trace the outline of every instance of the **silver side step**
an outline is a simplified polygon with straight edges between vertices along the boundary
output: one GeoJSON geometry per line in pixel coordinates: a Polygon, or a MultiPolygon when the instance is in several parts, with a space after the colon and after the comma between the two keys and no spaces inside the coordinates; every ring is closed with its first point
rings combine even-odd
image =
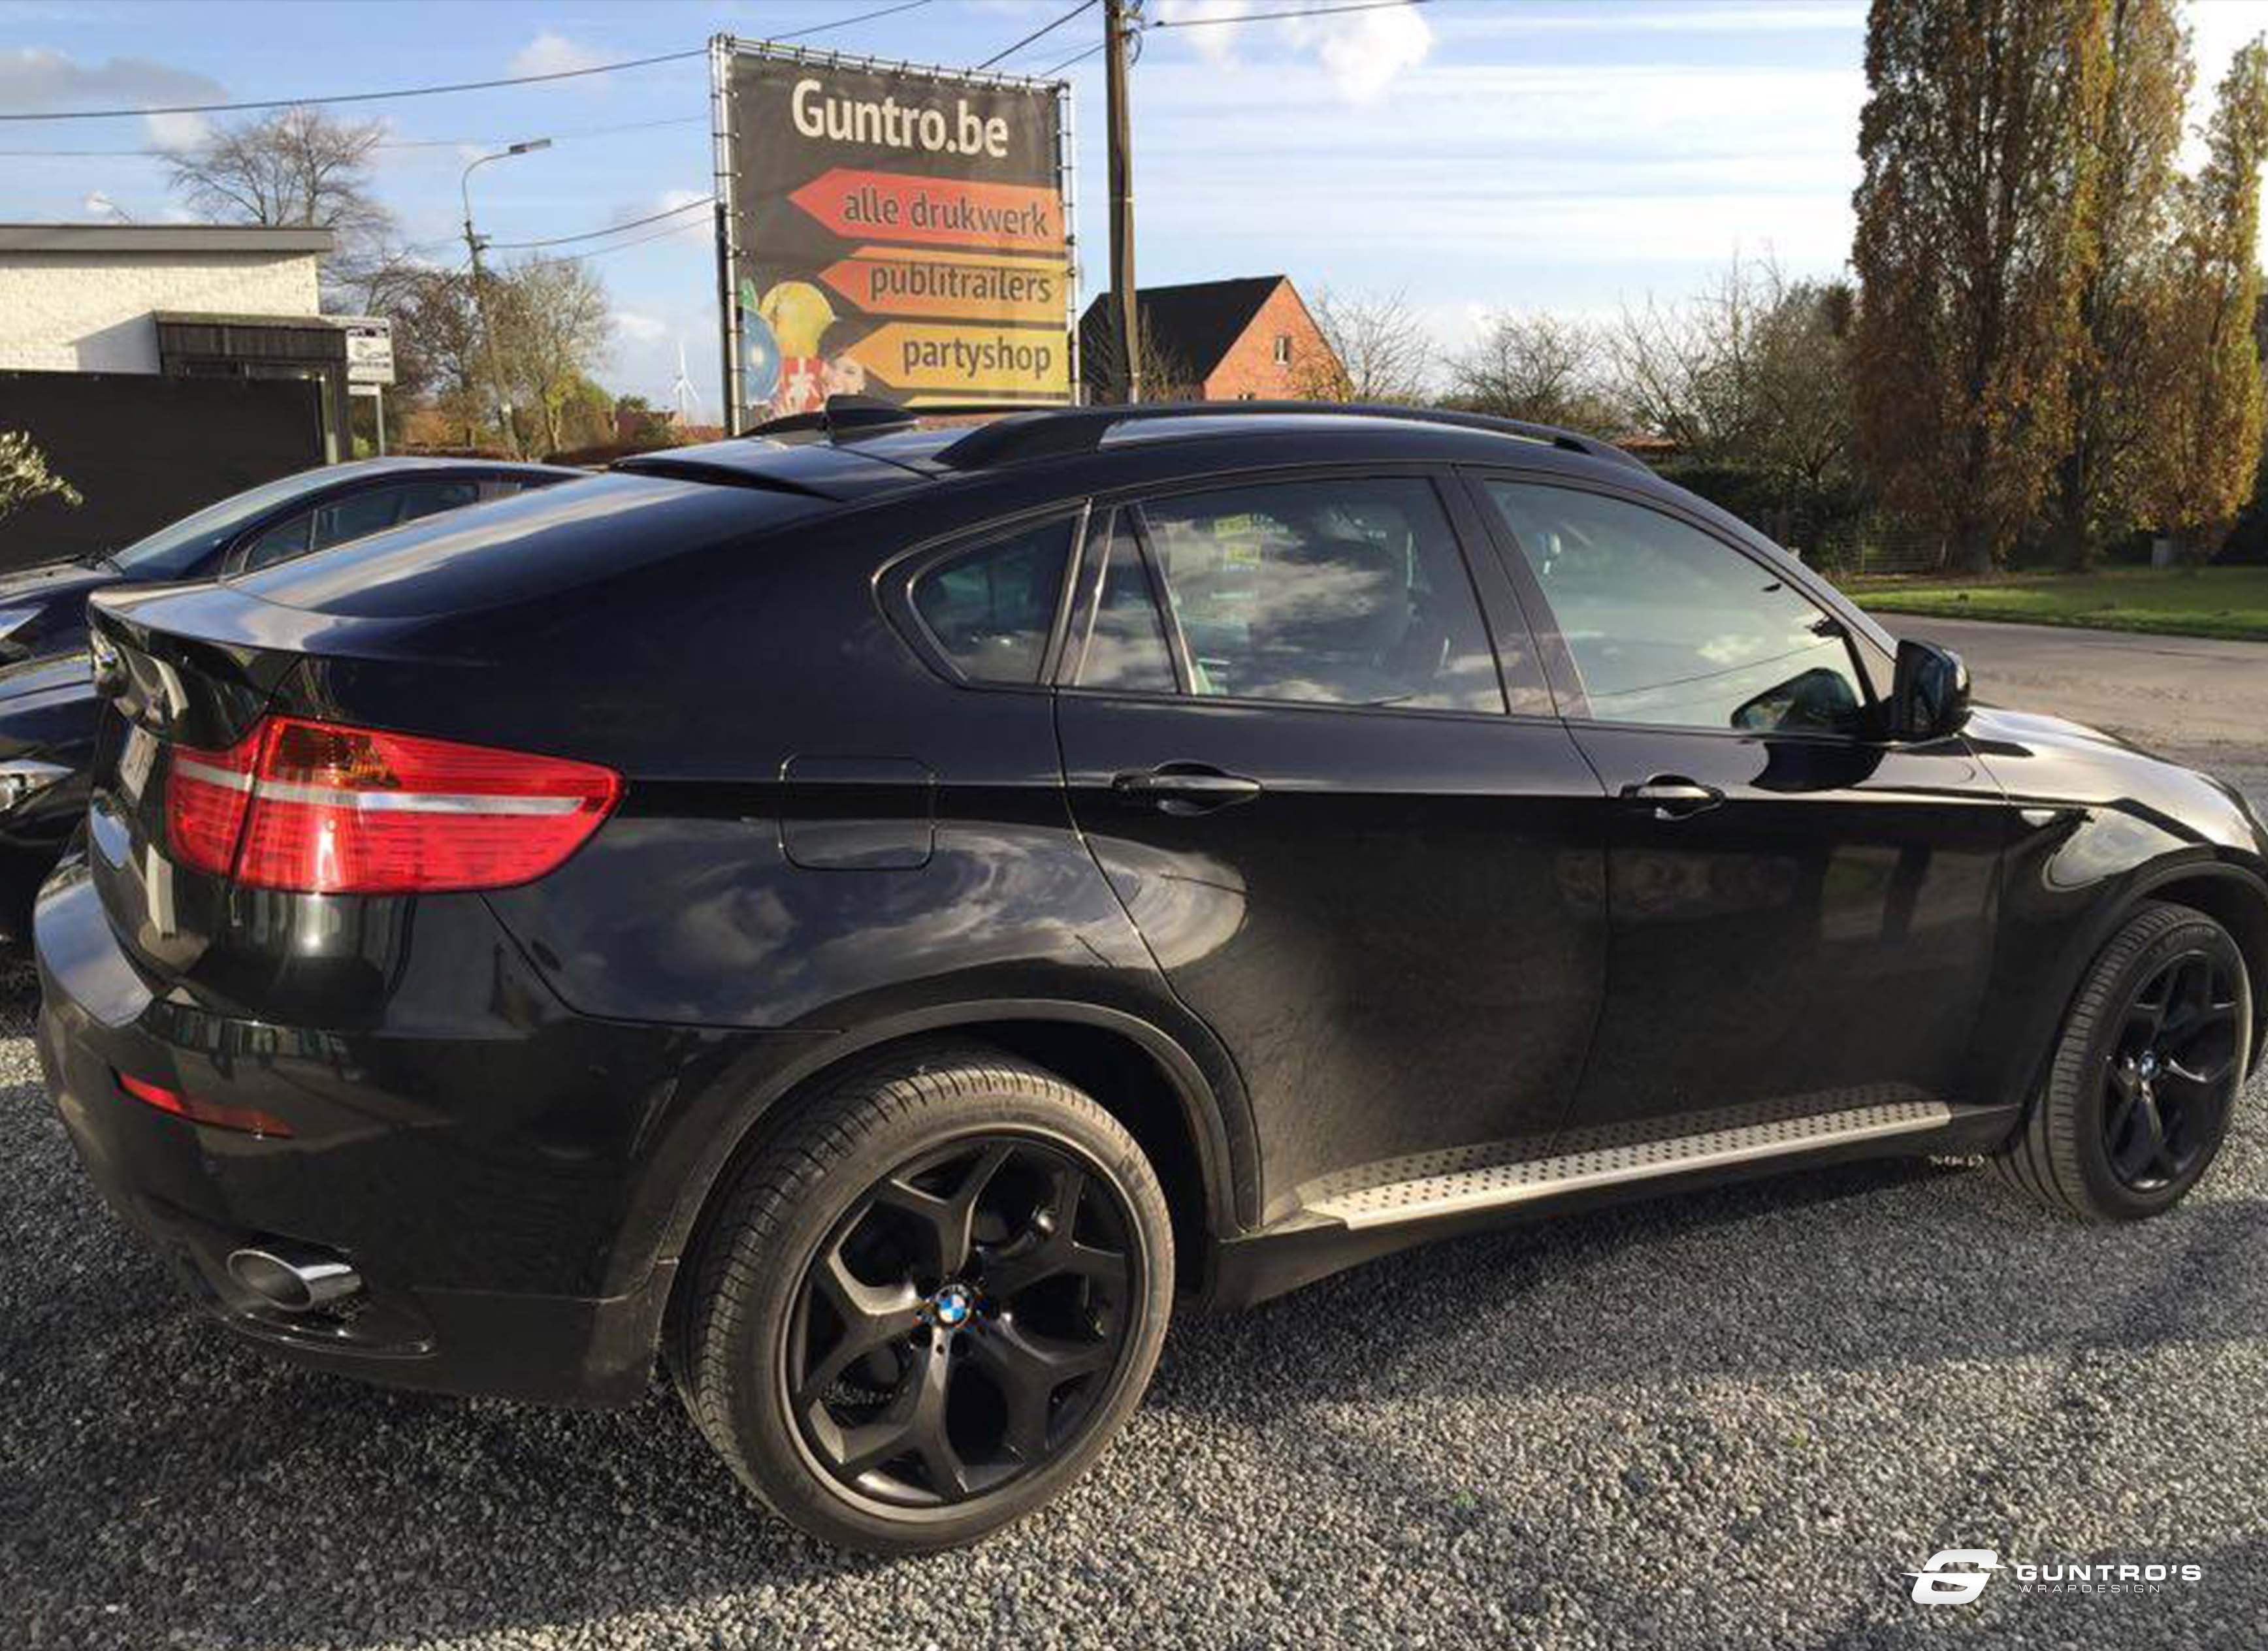
{"type": "Polygon", "coordinates": [[[1425,1219],[1467,1211],[1511,1206],[1581,1190],[1700,1170],[1938,1128],[1952,1121],[1952,1111],[1940,1102],[1903,1099],[1830,1112],[1731,1123],[1697,1133],[1644,1141],[1616,1140],[1630,1131],[1594,1132],[1609,1139],[1595,1146],[1572,1140],[1580,1148],[1543,1158],[1508,1158],[1516,1143],[1429,1155],[1376,1167],[1359,1183],[1341,1176],[1310,1185],[1301,1200],[1305,1212],[1359,1229],[1425,1219]],[[1419,1170],[1396,1178],[1376,1179],[1376,1171],[1419,1170]]]}

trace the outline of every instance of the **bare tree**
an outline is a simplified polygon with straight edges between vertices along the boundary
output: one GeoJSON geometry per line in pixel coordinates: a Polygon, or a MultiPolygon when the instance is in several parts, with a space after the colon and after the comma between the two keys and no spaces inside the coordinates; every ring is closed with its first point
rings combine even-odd
{"type": "Polygon", "coordinates": [[[1770,258],[1734,261],[1690,303],[1627,309],[1607,341],[1615,398],[1635,427],[1668,439],[1685,459],[1745,478],[1743,504],[1783,540],[1821,534],[1831,518],[1848,518],[1859,498],[1852,462],[1856,442],[1850,363],[1856,299],[1845,283],[1792,279],[1770,258]]]}
{"type": "Polygon", "coordinates": [[[1736,256],[1723,274],[1686,305],[1664,304],[1649,296],[1643,308],[1626,307],[1608,341],[1616,393],[1638,426],[1670,440],[1686,453],[1707,457],[1744,445],[1756,416],[1757,354],[1764,316],[1787,293],[1788,284],[1775,262],[1746,262],[1736,256]]]}
{"type": "Polygon", "coordinates": [[[576,260],[537,259],[495,272],[486,296],[488,318],[515,402],[538,420],[549,452],[566,445],[566,410],[607,347],[610,327],[608,300],[603,283],[586,264],[576,260]]]}
{"type": "Polygon", "coordinates": [[[1312,399],[1373,402],[1414,402],[1425,398],[1434,356],[1432,341],[1401,292],[1347,294],[1323,288],[1306,305],[1328,353],[1308,350],[1295,356],[1292,372],[1299,394],[1312,399]]]}
{"type": "Polygon", "coordinates": [[[451,424],[461,429],[466,446],[477,445],[490,400],[486,389],[485,341],[468,274],[427,267],[405,270],[389,287],[384,312],[394,317],[396,391],[407,401],[427,397],[451,424]]]}
{"type": "Polygon", "coordinates": [[[215,133],[207,142],[169,160],[169,183],[195,209],[219,221],[266,225],[318,227],[334,231],[339,245],[323,271],[327,287],[367,299],[369,284],[396,258],[388,249],[394,230],[394,216],[372,193],[370,157],[387,130],[381,121],[340,121],[314,108],[296,106],[215,133]]]}
{"type": "Polygon", "coordinates": [[[1505,311],[1489,318],[1478,340],[1447,362],[1453,400],[1474,411],[1538,422],[1609,431],[1618,420],[1606,380],[1607,352],[1597,330],[1583,322],[1540,312],[1527,315],[1505,311]]]}
{"type": "MultiPolygon", "coordinates": [[[[1202,388],[1184,362],[1165,346],[1145,316],[1138,317],[1137,341],[1142,400],[1154,402],[1200,398],[1202,388]]],[[[1124,354],[1115,306],[1106,305],[1095,326],[1082,330],[1080,376],[1089,387],[1105,387],[1123,383],[1124,354]]]]}

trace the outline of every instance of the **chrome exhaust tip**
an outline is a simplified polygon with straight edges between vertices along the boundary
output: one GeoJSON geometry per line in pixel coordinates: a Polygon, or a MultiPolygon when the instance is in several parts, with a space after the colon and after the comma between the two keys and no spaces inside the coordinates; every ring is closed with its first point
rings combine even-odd
{"type": "Polygon", "coordinates": [[[281,1311],[299,1313],[351,1296],[363,1288],[357,1271],[342,1258],[319,1251],[278,1244],[238,1248],[227,1257],[227,1271],[236,1283],[281,1311]]]}

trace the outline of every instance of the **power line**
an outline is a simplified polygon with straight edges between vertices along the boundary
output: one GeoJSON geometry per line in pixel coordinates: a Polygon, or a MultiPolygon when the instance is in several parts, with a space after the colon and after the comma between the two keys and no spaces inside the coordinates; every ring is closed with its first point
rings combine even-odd
{"type": "Polygon", "coordinates": [[[977,71],[989,69],[1086,12],[1098,4],[1100,0],[1083,0],[1080,4],[976,66],[977,71]]]}
{"type": "Polygon", "coordinates": [[[227,113],[298,106],[385,100],[493,89],[604,74],[707,55],[707,46],[693,49],[541,74],[364,92],[284,99],[84,111],[0,114],[0,121],[79,121],[164,114],[227,113]]]}
{"type": "Polygon", "coordinates": [[[1108,42],[1105,41],[1094,45],[1039,71],[1035,77],[1042,78],[1055,74],[1064,69],[1100,54],[1107,48],[1108,42]]]}
{"type": "MultiPolygon", "coordinates": [[[[544,134],[560,142],[664,128],[693,125],[708,126],[710,116],[692,115],[553,131],[544,134]]],[[[416,139],[382,140],[372,147],[382,149],[406,149],[431,148],[448,149],[495,147],[515,140],[510,138],[492,137],[475,139],[416,139]]],[[[151,151],[168,154],[174,151],[151,151]]]]}
{"type": "MultiPolygon", "coordinates": [[[[0,158],[188,158],[198,153],[195,148],[147,148],[0,150],[0,158]]],[[[556,143],[670,127],[710,124],[708,115],[694,115],[553,131],[550,135],[556,143]]],[[[501,137],[450,139],[413,138],[380,140],[371,147],[380,150],[492,148],[513,140],[501,137]]]]}
{"type": "MultiPolygon", "coordinates": [[[[41,113],[18,112],[0,113],[0,121],[81,121],[161,114],[232,113],[297,106],[388,100],[539,84],[627,70],[708,55],[709,47],[705,44],[685,50],[545,73],[372,92],[270,99],[239,100],[200,104],[41,113]]],[[[770,38],[783,42],[909,11],[928,4],[928,0],[900,0],[898,4],[847,18],[837,18],[770,38]]]]}
{"type": "Polygon", "coordinates": [[[676,225],[612,246],[594,249],[576,256],[586,258],[600,256],[628,249],[694,230],[705,230],[709,227],[706,224],[691,223],[676,225]]]}
{"type": "Polygon", "coordinates": [[[1378,10],[1430,4],[1432,0],[1348,0],[1347,4],[1328,4],[1290,10],[1159,19],[1145,24],[1146,28],[1174,28],[1192,26],[1212,26],[1378,10]]]}
{"type": "Polygon", "coordinates": [[[768,42],[783,42],[805,38],[810,35],[883,18],[926,5],[930,0],[902,0],[898,4],[849,18],[840,18],[781,34],[762,37],[768,42]]]}
{"type": "Polygon", "coordinates": [[[519,250],[556,246],[575,241],[597,238],[654,223],[715,204],[713,194],[644,216],[591,231],[522,241],[488,241],[483,244],[490,250],[519,250]]]}

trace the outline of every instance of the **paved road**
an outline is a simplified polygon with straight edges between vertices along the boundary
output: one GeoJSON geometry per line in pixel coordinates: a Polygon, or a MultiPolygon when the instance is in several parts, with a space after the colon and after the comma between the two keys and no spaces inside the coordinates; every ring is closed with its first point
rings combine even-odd
{"type": "MultiPolygon", "coordinates": [[[[841,1559],[756,1515],[660,1388],[630,1413],[587,1414],[395,1395],[272,1365],[202,1327],[97,1206],[44,1104],[17,998],[0,1016],[0,1644],[7,1647],[512,1648],[845,1646],[1804,1645],[2258,1646],[2268,1641],[2268,1145],[2263,1084],[2215,1173],[2176,1216],[2128,1229],[2080,1229],[2035,1212],[1969,1168],[1918,1163],[1823,1170],[1453,1243],[1371,1266],[1238,1317],[1176,1326],[1151,1398],[1098,1471],[1052,1511],[970,1552],[896,1566],[841,1559]],[[2197,1563],[2204,1580],[2150,1593],[2029,1593],[2004,1572],[1972,1607],[1916,1607],[1903,1573],[1947,1546],[1997,1548],[2007,1560],[2197,1563]]],[[[2010,699],[2088,715],[2085,703],[2041,688],[2056,671],[2085,686],[2098,664],[2054,663],[2060,644],[2126,663],[2124,726],[2154,743],[2238,745],[2214,715],[2217,673],[2146,648],[1951,624],[1991,693],[2027,669],[2048,674],[2010,699]]]]}

